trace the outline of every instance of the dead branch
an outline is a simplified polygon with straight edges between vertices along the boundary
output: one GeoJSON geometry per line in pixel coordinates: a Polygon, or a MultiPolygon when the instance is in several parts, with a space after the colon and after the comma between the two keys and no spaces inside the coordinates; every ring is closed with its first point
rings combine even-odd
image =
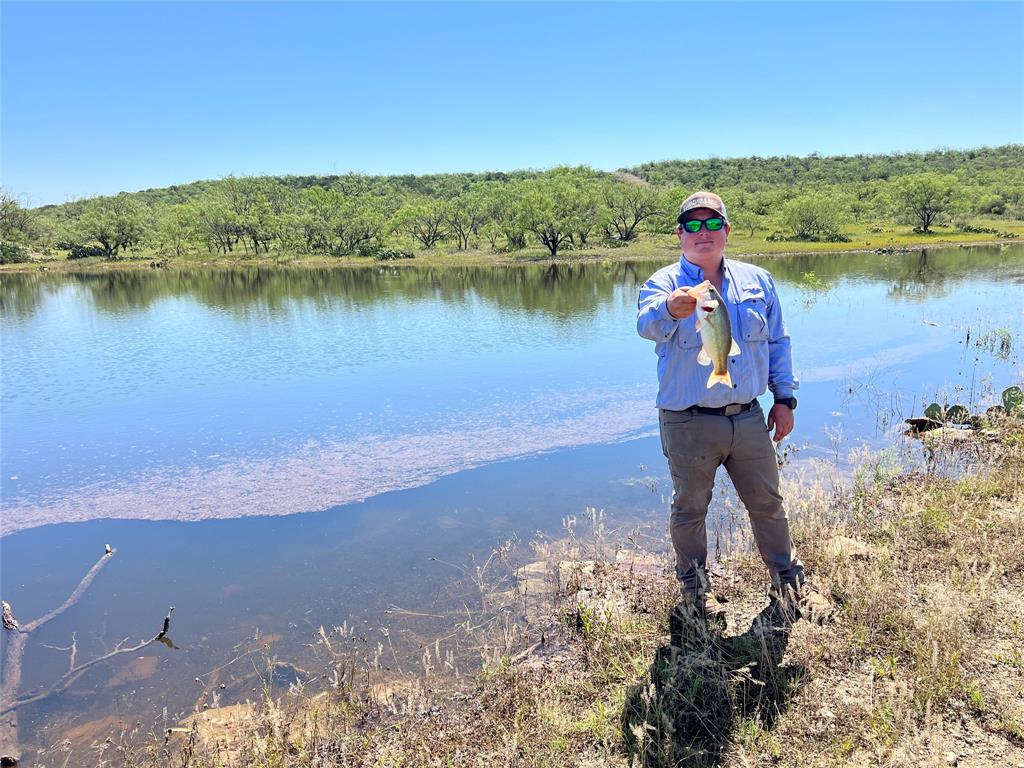
{"type": "Polygon", "coordinates": [[[4,629],[11,630],[18,630],[18,621],[14,618],[11,607],[6,601],[2,601],[2,622],[4,629]]]}
{"type": "Polygon", "coordinates": [[[174,609],[173,605],[164,619],[163,628],[158,634],[148,640],[142,641],[135,645],[127,648],[123,647],[127,638],[116,644],[113,650],[103,655],[77,666],[73,666],[51,687],[31,697],[16,700],[0,709],[0,715],[22,706],[42,700],[50,696],[64,691],[88,669],[121,654],[134,653],[155,642],[161,642],[175,648],[166,634],[170,624],[170,616],[174,609]]]}
{"type": "MultiPolygon", "coordinates": [[[[2,604],[2,624],[7,637],[7,647],[2,666],[2,681],[0,687],[0,760],[4,766],[17,766],[20,760],[21,752],[17,734],[18,728],[17,707],[25,703],[17,700],[22,674],[22,660],[29,634],[62,613],[79,600],[105,565],[117,552],[105,544],[105,552],[85,575],[76,588],[62,605],[24,626],[20,626],[11,607],[5,600],[2,604]]],[[[70,675],[74,669],[74,654],[77,648],[73,637],[70,675]]]]}
{"type": "Polygon", "coordinates": [[[69,597],[62,605],[39,618],[21,627],[18,631],[25,634],[30,633],[62,613],[80,599],[100,571],[117,551],[108,547],[104,554],[83,578],[69,597]]]}

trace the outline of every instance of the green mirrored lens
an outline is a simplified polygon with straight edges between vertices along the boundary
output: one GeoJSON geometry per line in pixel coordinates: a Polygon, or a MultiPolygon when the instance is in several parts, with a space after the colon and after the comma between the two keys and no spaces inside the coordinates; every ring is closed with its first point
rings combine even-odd
{"type": "Polygon", "coordinates": [[[698,233],[703,225],[710,231],[718,231],[722,229],[725,223],[724,219],[719,217],[714,217],[703,221],[694,219],[685,221],[681,224],[688,233],[698,233]]]}

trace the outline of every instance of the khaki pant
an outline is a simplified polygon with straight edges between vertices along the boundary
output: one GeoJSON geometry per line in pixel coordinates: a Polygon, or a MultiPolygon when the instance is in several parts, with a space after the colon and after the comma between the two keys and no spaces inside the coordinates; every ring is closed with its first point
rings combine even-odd
{"type": "Polygon", "coordinates": [[[705,521],[718,467],[724,465],[749,515],[754,539],[774,583],[803,583],[803,568],[795,553],[779,488],[778,463],[762,409],[756,404],[752,409],[733,416],[720,416],[681,411],[660,410],[660,429],[663,452],[668,460],[674,486],[670,531],[676,558],[676,570],[684,595],[695,596],[702,593],[706,582],[707,538],[705,521]]]}

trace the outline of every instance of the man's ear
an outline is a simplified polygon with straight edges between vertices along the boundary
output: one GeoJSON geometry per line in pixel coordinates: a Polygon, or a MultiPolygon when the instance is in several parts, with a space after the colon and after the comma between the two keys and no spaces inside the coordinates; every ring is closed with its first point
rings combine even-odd
{"type": "Polygon", "coordinates": [[[681,225],[677,225],[676,229],[675,227],[675,232],[677,236],[681,243],[681,239],[682,229],[681,225]]]}
{"type": "Polygon", "coordinates": [[[731,225],[728,223],[726,223],[725,228],[726,238],[728,239],[729,236],[731,232],[731,225]]]}

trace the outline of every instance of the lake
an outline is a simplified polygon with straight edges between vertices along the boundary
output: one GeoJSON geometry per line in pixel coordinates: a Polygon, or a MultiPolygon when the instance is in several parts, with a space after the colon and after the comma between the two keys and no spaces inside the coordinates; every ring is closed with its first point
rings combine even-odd
{"type": "MultiPolygon", "coordinates": [[[[118,718],[156,730],[173,725],[198,703],[225,703],[251,695],[252,659],[217,674],[226,688],[207,691],[211,671],[257,649],[306,669],[316,667],[310,647],[319,627],[347,626],[369,649],[387,640],[390,665],[403,671],[473,596],[462,568],[483,562],[493,546],[514,536],[516,558],[529,558],[526,543],[539,532],[557,536],[565,519],[599,508],[610,527],[644,526],[657,538],[665,532],[670,484],[657,436],[654,344],[635,335],[637,288],[653,271],[678,257],[668,250],[663,261],[434,269],[382,266],[337,269],[159,270],[86,275],[8,274],[0,282],[2,349],[2,592],[23,624],[60,604],[110,542],[118,551],[80,602],[33,635],[25,656],[23,690],[46,687],[65,671],[73,632],[80,661],[107,652],[120,640],[152,637],[172,604],[174,650],[158,645],[94,668],[63,694],[20,711],[22,738],[27,746],[49,747],[72,726],[87,734],[118,718]]],[[[795,461],[837,458],[860,444],[876,450],[892,444],[902,421],[935,400],[984,408],[1022,376],[1024,245],[885,254],[806,255],[754,261],[771,270],[778,283],[799,379],[795,461]]]]}

